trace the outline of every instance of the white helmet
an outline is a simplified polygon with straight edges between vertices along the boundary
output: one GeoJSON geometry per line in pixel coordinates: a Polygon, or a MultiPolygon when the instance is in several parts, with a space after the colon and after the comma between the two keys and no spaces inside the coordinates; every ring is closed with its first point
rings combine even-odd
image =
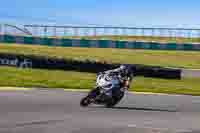
{"type": "Polygon", "coordinates": [[[125,70],[127,67],[124,65],[120,65],[120,70],[125,70]]]}

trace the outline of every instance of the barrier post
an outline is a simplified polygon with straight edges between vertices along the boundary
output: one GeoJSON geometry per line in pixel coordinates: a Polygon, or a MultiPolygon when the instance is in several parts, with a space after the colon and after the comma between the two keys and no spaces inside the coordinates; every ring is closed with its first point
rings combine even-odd
{"type": "Polygon", "coordinates": [[[3,27],[1,23],[0,26],[0,35],[2,35],[3,34],[2,29],[3,27]]]}

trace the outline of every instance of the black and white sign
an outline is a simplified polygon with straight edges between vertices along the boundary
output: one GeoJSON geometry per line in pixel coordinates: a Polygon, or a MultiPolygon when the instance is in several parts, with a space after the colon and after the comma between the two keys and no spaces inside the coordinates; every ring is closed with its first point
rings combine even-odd
{"type": "Polygon", "coordinates": [[[19,60],[18,58],[12,59],[4,58],[0,58],[0,65],[2,65],[13,66],[21,68],[32,68],[32,62],[31,61],[27,59],[19,60]]]}

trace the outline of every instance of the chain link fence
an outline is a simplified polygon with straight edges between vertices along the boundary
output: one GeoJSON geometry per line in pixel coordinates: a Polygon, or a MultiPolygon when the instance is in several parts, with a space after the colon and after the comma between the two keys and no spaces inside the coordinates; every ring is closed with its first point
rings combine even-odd
{"type": "Polygon", "coordinates": [[[199,43],[200,41],[200,29],[196,29],[174,28],[150,28],[128,27],[106,27],[84,26],[61,26],[39,25],[31,25],[17,26],[6,24],[0,24],[0,34],[17,35],[26,35],[44,37],[65,37],[78,38],[97,39],[104,39],[106,40],[111,39],[137,41],[157,41],[164,42],[168,41],[179,42],[186,42],[199,43]]]}
{"type": "Polygon", "coordinates": [[[165,37],[176,37],[195,38],[199,38],[200,36],[200,29],[194,29],[174,28],[148,28],[128,27],[100,27],[80,26],[59,26],[39,25],[24,25],[25,28],[29,29],[33,35],[38,36],[95,36],[110,35],[114,35],[125,36],[123,35],[132,36],[146,36],[165,37]]]}
{"type": "Polygon", "coordinates": [[[32,33],[25,28],[23,27],[25,26],[19,26],[8,24],[0,24],[0,34],[9,35],[19,35],[23,36],[30,35],[32,36],[32,33]]]}

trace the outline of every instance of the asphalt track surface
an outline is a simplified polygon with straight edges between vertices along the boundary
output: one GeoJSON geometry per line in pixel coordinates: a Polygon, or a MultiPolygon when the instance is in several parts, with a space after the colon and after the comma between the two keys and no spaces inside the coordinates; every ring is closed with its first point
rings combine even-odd
{"type": "Polygon", "coordinates": [[[190,78],[200,78],[200,69],[182,69],[181,76],[181,77],[190,78]]]}
{"type": "Polygon", "coordinates": [[[177,133],[200,133],[200,97],[184,96],[155,95],[135,94],[127,94],[120,104],[119,104],[114,108],[110,109],[99,106],[93,105],[87,108],[83,108],[79,106],[79,100],[87,93],[75,92],[69,92],[58,90],[54,91],[40,90],[32,90],[30,91],[26,91],[0,92],[0,133],[177,133]]]}

